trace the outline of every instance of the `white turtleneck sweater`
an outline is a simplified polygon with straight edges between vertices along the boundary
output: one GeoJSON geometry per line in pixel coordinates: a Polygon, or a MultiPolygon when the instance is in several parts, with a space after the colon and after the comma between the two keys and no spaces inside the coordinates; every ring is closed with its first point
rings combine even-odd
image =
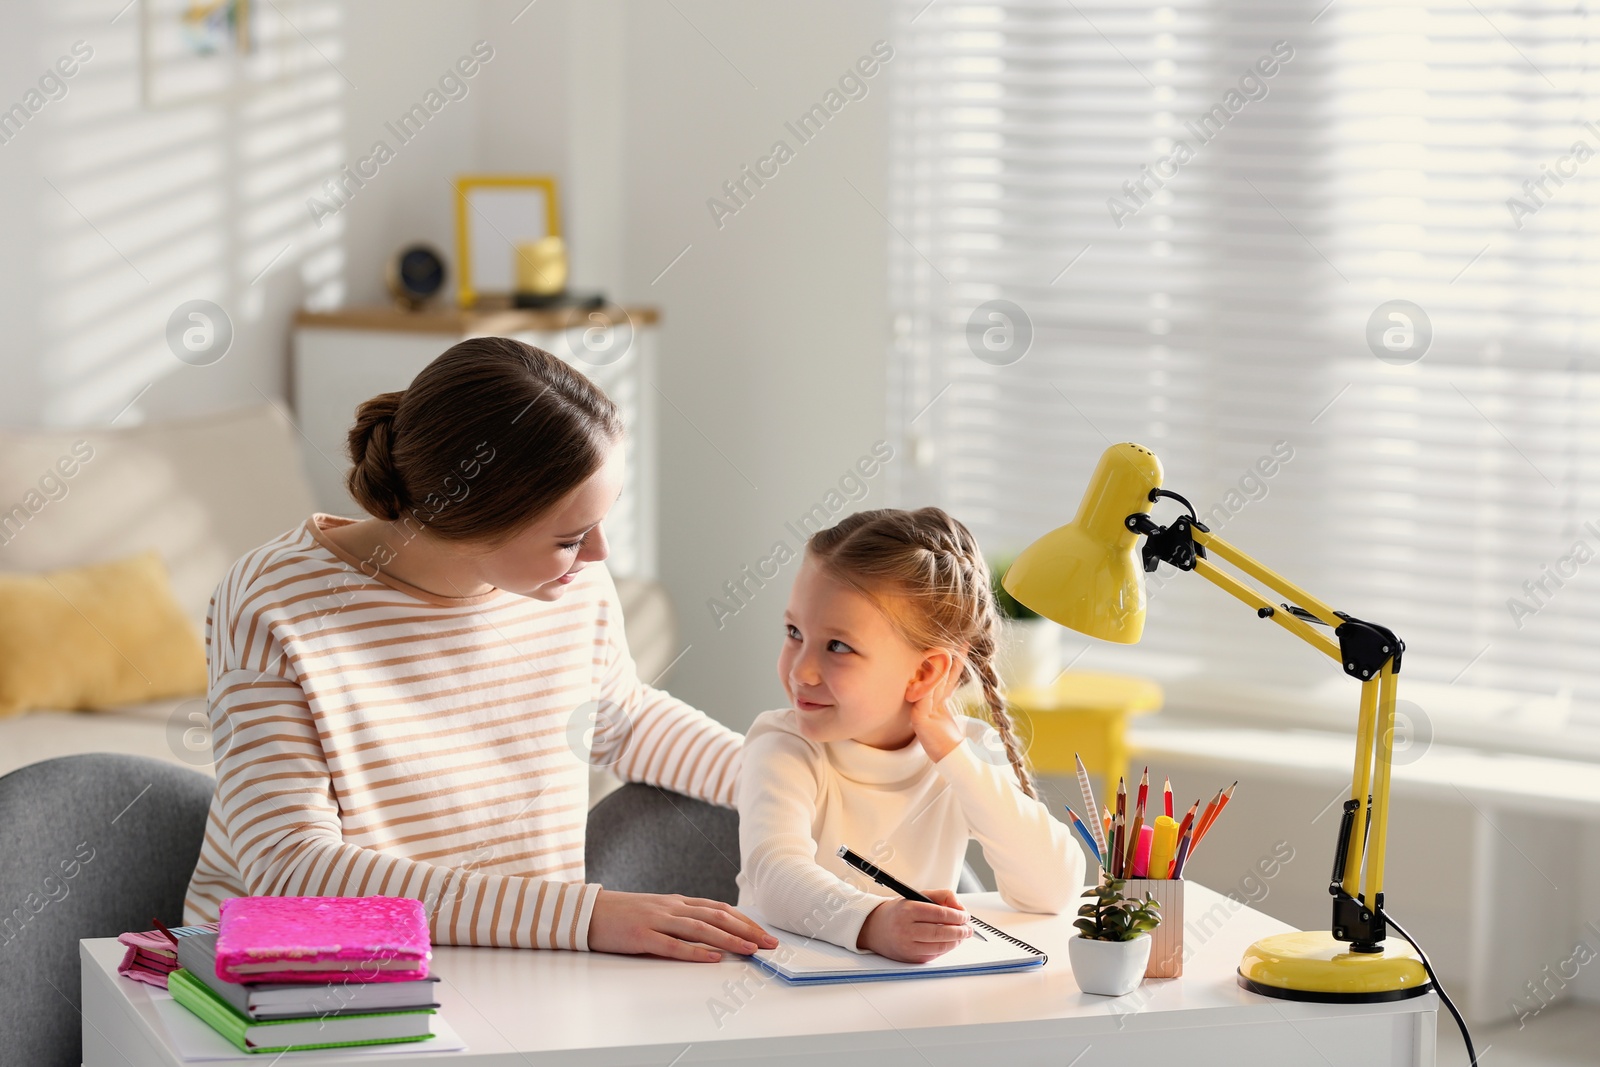
{"type": "Polygon", "coordinates": [[[841,844],[920,891],[956,888],[970,838],[979,840],[1003,900],[1016,910],[1057,914],[1077,898],[1085,882],[1086,862],[1068,827],[1022,791],[994,729],[982,720],[963,715],[967,739],[935,764],[916,740],[897,750],[881,750],[850,740],[817,744],[801,736],[793,709],[762,712],[746,735],[737,798],[742,856],[737,907],[753,909],[763,921],[861,952],[856,943],[866,916],[894,893],[869,881],[835,855],[841,844]]]}

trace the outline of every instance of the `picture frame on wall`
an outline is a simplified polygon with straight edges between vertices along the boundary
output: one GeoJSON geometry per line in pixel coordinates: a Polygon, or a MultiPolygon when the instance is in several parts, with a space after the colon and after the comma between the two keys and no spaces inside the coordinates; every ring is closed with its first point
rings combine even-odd
{"type": "Polygon", "coordinates": [[[463,308],[509,301],[516,286],[518,247],[549,237],[561,237],[556,179],[549,175],[474,174],[455,178],[455,205],[458,301],[463,308]]]}
{"type": "Polygon", "coordinates": [[[308,41],[293,21],[299,14],[297,0],[140,0],[139,73],[141,103],[150,110],[223,100],[244,90],[283,79],[289,71],[289,52],[308,41]]]}

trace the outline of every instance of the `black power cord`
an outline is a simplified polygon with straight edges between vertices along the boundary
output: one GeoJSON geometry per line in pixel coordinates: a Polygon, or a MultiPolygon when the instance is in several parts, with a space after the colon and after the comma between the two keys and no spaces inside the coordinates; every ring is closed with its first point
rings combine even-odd
{"type": "Polygon", "coordinates": [[[1426,973],[1434,988],[1456,1022],[1461,1032],[1469,1057],[1469,1067],[1477,1067],[1478,1059],[1467,1027],[1461,1015],[1439,981],[1426,954],[1418,943],[1396,922],[1391,914],[1385,911],[1384,917],[1388,925],[1394,928],[1414,949],[1420,958],[1426,973]]]}

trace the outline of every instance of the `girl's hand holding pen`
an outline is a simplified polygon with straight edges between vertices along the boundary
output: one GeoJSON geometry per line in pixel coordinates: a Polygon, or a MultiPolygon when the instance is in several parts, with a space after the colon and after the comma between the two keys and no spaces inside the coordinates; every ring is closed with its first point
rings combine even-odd
{"type": "Polygon", "coordinates": [[[888,899],[869,914],[858,935],[857,946],[894,960],[906,963],[925,963],[938,958],[974,934],[967,915],[954,893],[948,890],[930,890],[926,894],[933,904],[905,899],[888,899]]]}
{"type": "Polygon", "coordinates": [[[588,935],[588,945],[591,950],[630,954],[648,954],[697,962],[718,962],[724,951],[747,955],[761,948],[776,948],[778,940],[725,902],[698,898],[601,890],[594,903],[588,935]]]}

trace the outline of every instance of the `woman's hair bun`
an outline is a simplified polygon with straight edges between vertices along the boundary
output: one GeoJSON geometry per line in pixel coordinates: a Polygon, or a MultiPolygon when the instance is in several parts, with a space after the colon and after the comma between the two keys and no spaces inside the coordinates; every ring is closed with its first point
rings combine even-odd
{"type": "Polygon", "coordinates": [[[345,482],[352,500],[378,521],[404,524],[406,541],[424,531],[438,539],[491,550],[524,530],[597,472],[626,430],[618,408],[594,383],[553,354],[513,338],[485,336],[458,341],[420,370],[401,391],[381,393],[358,405],[345,447],[351,464],[345,482]]]}
{"type": "Polygon", "coordinates": [[[394,460],[395,422],[403,392],[387,392],[372,397],[359,405],[354,423],[348,434],[347,451],[353,465],[347,477],[347,487],[354,501],[375,518],[395,521],[412,501],[394,460]]]}

